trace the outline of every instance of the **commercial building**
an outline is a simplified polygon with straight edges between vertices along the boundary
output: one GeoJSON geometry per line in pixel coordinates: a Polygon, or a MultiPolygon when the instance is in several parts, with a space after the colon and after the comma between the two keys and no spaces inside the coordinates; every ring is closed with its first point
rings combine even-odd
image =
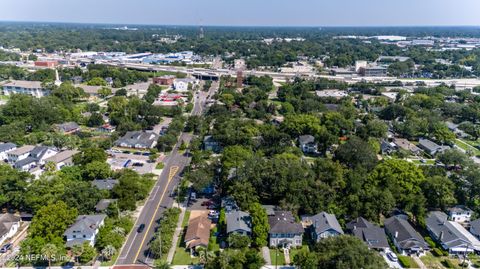
{"type": "Polygon", "coordinates": [[[155,77],[153,78],[153,82],[156,84],[160,85],[164,85],[171,86],[173,84],[176,77],[172,75],[164,75],[166,76],[155,77]]]}

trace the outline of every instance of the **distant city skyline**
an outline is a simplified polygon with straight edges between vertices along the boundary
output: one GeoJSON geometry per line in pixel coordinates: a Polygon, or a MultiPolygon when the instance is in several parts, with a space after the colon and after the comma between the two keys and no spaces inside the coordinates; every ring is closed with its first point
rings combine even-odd
{"type": "Polygon", "coordinates": [[[242,0],[238,1],[222,0],[178,0],[172,1],[154,0],[0,0],[0,7],[1,12],[0,21],[72,22],[77,23],[141,24],[166,25],[246,26],[480,26],[480,17],[477,13],[480,9],[480,0],[408,0],[396,1],[374,0],[343,0],[335,1],[313,0],[242,0]]]}

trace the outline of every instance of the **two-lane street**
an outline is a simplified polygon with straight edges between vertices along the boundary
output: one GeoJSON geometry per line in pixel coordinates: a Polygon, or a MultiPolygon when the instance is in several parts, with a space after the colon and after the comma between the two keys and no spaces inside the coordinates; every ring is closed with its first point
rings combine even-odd
{"type": "MultiPolygon", "coordinates": [[[[181,177],[175,176],[182,172],[185,167],[189,164],[190,158],[182,152],[179,152],[179,146],[184,142],[188,144],[192,138],[192,134],[182,133],[179,138],[177,143],[171,152],[164,161],[164,168],[143,207],[138,218],[123,247],[116,263],[118,265],[122,265],[142,263],[152,264],[153,260],[148,256],[149,243],[153,238],[155,231],[158,226],[157,222],[161,217],[164,211],[172,206],[175,198],[170,195],[179,183],[181,177]],[[146,226],[142,233],[137,232],[138,227],[143,224],[146,226]]],[[[201,115],[210,99],[218,89],[218,82],[213,82],[212,86],[208,92],[199,91],[194,97],[194,107],[192,111],[192,115],[201,115]]]]}

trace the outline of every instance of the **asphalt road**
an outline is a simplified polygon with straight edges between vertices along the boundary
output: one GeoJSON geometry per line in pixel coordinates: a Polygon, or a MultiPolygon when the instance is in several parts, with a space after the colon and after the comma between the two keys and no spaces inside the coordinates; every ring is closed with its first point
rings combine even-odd
{"type": "MultiPolygon", "coordinates": [[[[148,254],[149,244],[153,238],[155,231],[158,226],[158,221],[166,209],[172,207],[174,200],[170,195],[180,181],[180,175],[184,168],[188,166],[190,158],[179,152],[178,149],[183,140],[188,144],[192,138],[192,134],[182,133],[177,143],[171,153],[166,157],[164,162],[165,166],[143,208],[121,251],[116,263],[117,265],[140,264],[152,264],[153,260],[148,254]],[[141,224],[145,224],[145,229],[140,234],[136,231],[141,224]]],[[[201,115],[205,108],[208,100],[218,89],[218,82],[213,82],[211,89],[207,92],[200,91],[194,98],[195,102],[192,112],[193,115],[201,115]]]]}

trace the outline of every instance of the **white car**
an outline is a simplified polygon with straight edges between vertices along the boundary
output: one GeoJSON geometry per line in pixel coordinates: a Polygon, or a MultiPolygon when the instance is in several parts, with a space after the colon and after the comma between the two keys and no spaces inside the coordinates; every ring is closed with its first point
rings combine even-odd
{"type": "Polygon", "coordinates": [[[391,261],[396,262],[398,261],[398,258],[396,254],[392,252],[387,252],[387,256],[391,261]]]}

